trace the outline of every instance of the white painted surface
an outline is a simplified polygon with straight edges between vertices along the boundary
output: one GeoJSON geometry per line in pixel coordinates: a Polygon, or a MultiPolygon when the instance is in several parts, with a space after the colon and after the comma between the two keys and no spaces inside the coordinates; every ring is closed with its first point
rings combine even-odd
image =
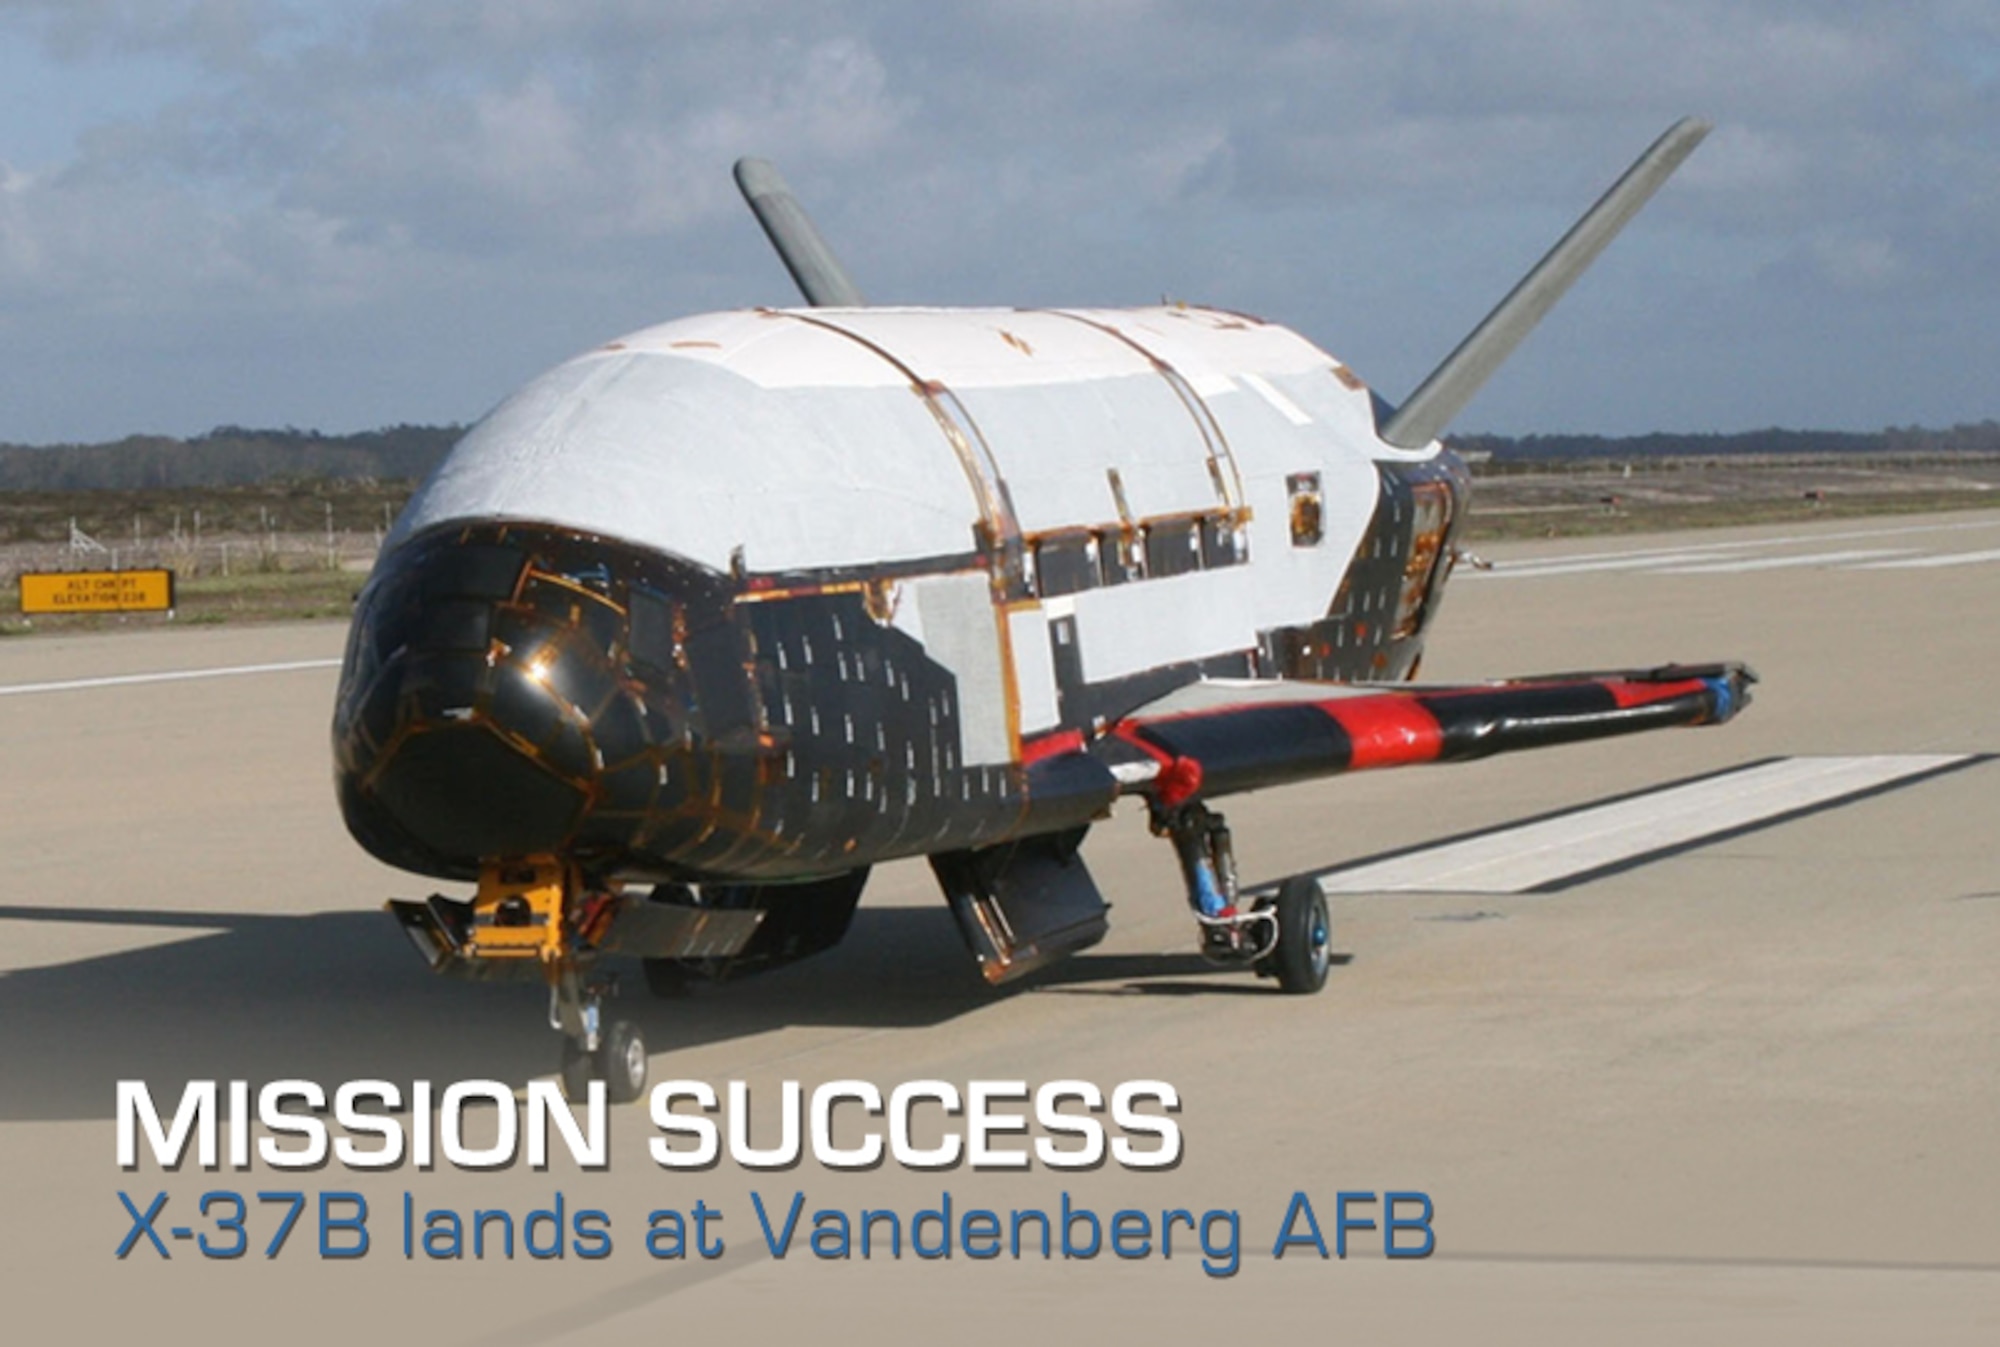
{"type": "Polygon", "coordinates": [[[961,402],[987,444],[1008,487],[1021,530],[1032,533],[1068,527],[1117,525],[1119,516],[1108,473],[1118,472],[1130,510],[1139,518],[1217,510],[1225,507],[1209,471],[1207,449],[1196,421],[1165,380],[1147,371],[1089,383],[1062,383],[1039,388],[968,388],[958,390],[961,402]]]}
{"type": "Polygon", "coordinates": [[[1059,700],[1047,612],[1039,608],[1013,610],[1008,615],[1008,627],[1015,681],[1020,731],[1025,735],[1052,727],[1059,721],[1059,700]]]}
{"type": "Polygon", "coordinates": [[[1239,566],[1081,592],[1073,596],[1083,676],[1089,683],[1118,678],[1168,664],[1250,648],[1256,643],[1254,590],[1258,582],[1254,566],[1239,566]]]}
{"type": "MultiPolygon", "coordinates": [[[[980,511],[967,472],[911,378],[942,383],[961,399],[1011,489],[1027,530],[1100,524],[1116,519],[1105,469],[1118,468],[1139,516],[1213,507],[1219,501],[1199,420],[1152,363],[1155,356],[1226,407],[1212,408],[1243,479],[1316,469],[1337,476],[1377,458],[1409,459],[1375,439],[1367,393],[1339,383],[1332,358],[1284,328],[1206,311],[1173,308],[1125,311],[897,310],[764,311],[703,315],[649,329],[575,358],[527,385],[474,428],[418,493],[389,540],[391,547],[416,529],[462,519],[512,518],[563,525],[622,539],[721,569],[740,546],[751,569],[805,569],[964,553],[980,511]],[[1251,375],[1277,396],[1246,395],[1237,379],[1251,375]]],[[[1344,511],[1333,509],[1330,546],[1346,544],[1344,511]]]]}
{"type": "Polygon", "coordinates": [[[1152,367],[1137,351],[1103,333],[1054,312],[1011,309],[935,309],[874,307],[861,309],[790,311],[797,319],[824,323],[883,350],[924,379],[939,381],[961,394],[969,390],[1030,389],[1113,380],[1154,377],[1152,367]]]}
{"type": "Polygon", "coordinates": [[[1406,683],[1388,684],[1352,684],[1285,679],[1203,679],[1182,687],[1127,714],[1130,719],[1148,720],[1241,707],[1306,704],[1387,694],[1407,694],[1426,690],[1426,685],[1406,683]]]}
{"type": "MultiPolygon", "coordinates": [[[[1424,459],[1378,441],[1368,392],[1341,379],[1334,359],[1287,329],[1234,315],[1173,306],[1125,311],[871,309],[736,312],[692,317],[635,334],[578,357],[530,383],[472,430],[409,504],[387,547],[430,525],[473,519],[539,521],[640,545],[723,571],[739,550],[751,571],[852,566],[964,554],[974,546],[982,495],[915,381],[950,388],[1005,482],[1024,530],[1101,526],[1119,519],[1108,473],[1115,469],[1136,517],[1214,510],[1242,500],[1250,509],[1248,565],[1083,593],[1075,601],[1087,678],[1100,679],[1253,646],[1259,629],[1322,617],[1381,496],[1375,461],[1424,459]],[[1285,476],[1310,470],[1322,476],[1324,542],[1302,549],[1290,544],[1285,476]]],[[[969,761],[997,761],[991,718],[1005,715],[996,664],[999,618],[988,613],[983,637],[964,602],[938,598],[896,619],[961,676],[969,761]]],[[[976,578],[936,593],[985,593],[976,578]]],[[[1040,716],[1041,692],[1027,689],[1024,704],[1040,716]]]]}
{"type": "Polygon", "coordinates": [[[1000,615],[992,605],[989,580],[982,574],[926,578],[910,584],[904,602],[915,602],[928,654],[956,677],[961,746],[965,765],[1001,764],[1012,760],[1000,640],[1000,615]]]}
{"type": "Polygon", "coordinates": [[[1584,810],[1325,874],[1320,882],[1325,893],[1521,893],[1574,876],[1693,842],[1793,811],[1836,800],[1967,760],[1966,754],[1912,754],[1871,756],[1790,758],[1584,810]]]}
{"type": "Polygon", "coordinates": [[[1282,415],[1294,424],[1303,426],[1311,423],[1312,417],[1261,375],[1250,373],[1243,376],[1242,381],[1274,407],[1282,415]]]}
{"type": "MultiPolygon", "coordinates": [[[[763,389],[726,369],[670,355],[594,353],[558,368],[527,386],[468,433],[407,507],[387,546],[428,525],[462,519],[504,518],[551,523],[639,544],[722,571],[740,546],[750,568],[764,570],[850,565],[966,552],[979,511],[971,485],[923,401],[904,387],[847,388],[838,392],[763,389]]],[[[833,334],[816,333],[816,342],[849,344],[833,334]]]]}
{"type": "Polygon", "coordinates": [[[1288,329],[1250,317],[1194,307],[1169,305],[1125,310],[1068,310],[1064,311],[1112,329],[1179,372],[1204,399],[1232,390],[1242,374],[1253,372],[1269,377],[1312,371],[1330,372],[1335,363],[1330,356],[1288,329]]]}

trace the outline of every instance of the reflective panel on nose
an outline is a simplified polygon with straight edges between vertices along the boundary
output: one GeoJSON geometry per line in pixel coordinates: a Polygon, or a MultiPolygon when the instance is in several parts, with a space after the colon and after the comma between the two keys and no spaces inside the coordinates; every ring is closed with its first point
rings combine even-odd
{"type": "Polygon", "coordinates": [[[526,854],[556,850],[574,830],[584,804],[584,793],[539,767],[486,726],[436,730],[409,738],[386,764],[374,784],[374,794],[405,832],[427,847],[443,855],[473,857],[526,854]]]}
{"type": "Polygon", "coordinates": [[[357,839],[390,864],[446,876],[473,873],[484,859],[582,848],[603,859],[625,854],[655,806],[660,784],[674,778],[673,760],[719,728],[720,710],[748,694],[744,654],[709,633],[728,624],[727,587],[676,562],[542,525],[497,522],[441,530],[411,540],[382,561],[357,614],[333,728],[343,810],[357,839]],[[723,682],[695,699],[683,661],[691,605],[699,607],[700,651],[723,682]],[[630,614],[635,603],[648,610],[636,627],[630,614]]]}

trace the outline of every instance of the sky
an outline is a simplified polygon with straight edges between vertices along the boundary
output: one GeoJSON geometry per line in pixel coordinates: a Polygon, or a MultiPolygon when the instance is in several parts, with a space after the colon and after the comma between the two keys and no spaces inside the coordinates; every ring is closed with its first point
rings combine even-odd
{"type": "Polygon", "coordinates": [[[1684,113],[1716,123],[1705,144],[1468,408],[1454,429],[1512,434],[1936,426],[2000,416],[1990,368],[2000,345],[2000,7],[1987,0],[1882,3],[1564,0],[944,0],[801,4],[754,0],[0,0],[0,442],[50,444],[236,425],[340,431],[473,420],[539,370],[620,334],[687,313],[798,301],[730,181],[730,164],[747,153],[776,161],[872,302],[1119,306],[1172,298],[1255,313],[1294,328],[1353,367],[1393,403],[1408,392],[1650,141],[1684,113]]]}

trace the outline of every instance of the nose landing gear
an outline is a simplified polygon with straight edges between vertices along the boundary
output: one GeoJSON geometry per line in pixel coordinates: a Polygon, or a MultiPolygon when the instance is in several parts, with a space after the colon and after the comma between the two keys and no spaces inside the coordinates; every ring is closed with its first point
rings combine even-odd
{"type": "Polygon", "coordinates": [[[434,895],[423,903],[391,900],[389,909],[433,970],[470,978],[539,977],[550,987],[549,1025],[564,1035],[559,1077],[568,1098],[583,1100],[591,1080],[604,1080],[609,1103],[633,1102],[644,1092],[649,1061],[641,1031],[627,1020],[606,1021],[605,1004],[616,992],[615,978],[594,972],[597,958],[606,948],[612,924],[625,905],[621,894],[589,888],[575,864],[545,857],[484,864],[475,896],[470,903],[434,895]]]}
{"type": "Polygon", "coordinates": [[[614,1020],[605,1026],[604,1002],[617,993],[616,981],[607,976],[585,979],[577,960],[571,959],[554,972],[549,1015],[551,1027],[564,1035],[559,1076],[567,1099],[584,1100],[590,1080],[604,1080],[608,1103],[627,1103],[640,1098],[647,1081],[649,1062],[642,1034],[630,1021],[614,1020]]]}

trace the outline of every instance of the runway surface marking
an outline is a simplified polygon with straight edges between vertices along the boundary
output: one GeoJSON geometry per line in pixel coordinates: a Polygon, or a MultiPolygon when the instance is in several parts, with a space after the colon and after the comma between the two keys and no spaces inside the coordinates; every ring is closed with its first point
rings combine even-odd
{"type": "Polygon", "coordinates": [[[333,668],[340,667],[340,659],[316,659],[251,665],[218,667],[109,676],[52,682],[0,685],[0,696],[23,695],[240,676],[333,668]]]}
{"type": "Polygon", "coordinates": [[[1856,569],[1930,568],[1982,563],[2000,559],[2000,548],[1981,551],[1923,556],[1870,563],[1856,569]]]}
{"type": "Polygon", "coordinates": [[[1975,753],[1783,758],[1757,763],[1338,869],[1320,876],[1321,889],[1328,894],[1381,893],[1545,893],[1662,855],[1724,838],[1981,760],[1975,753]]]}
{"type": "Polygon", "coordinates": [[[1660,573],[1680,575],[1724,574],[1870,561],[1893,556],[1908,556],[1914,549],[1872,548],[1784,555],[1775,557],[1755,557],[1662,567],[1660,573]]]}
{"type": "Polygon", "coordinates": [[[1455,579],[1496,580],[1532,579],[1613,572],[1696,575],[1813,566],[1859,570],[1970,565],[2000,562],[2000,549],[1944,551],[1955,540],[1941,537],[1929,551],[1919,546],[1895,546],[1798,553],[1784,550],[1800,546],[1883,539],[1909,539],[2000,528],[2000,519],[1969,522],[1850,530],[1676,546],[1652,546],[1501,561],[1490,571],[1461,570],[1455,579]]]}

